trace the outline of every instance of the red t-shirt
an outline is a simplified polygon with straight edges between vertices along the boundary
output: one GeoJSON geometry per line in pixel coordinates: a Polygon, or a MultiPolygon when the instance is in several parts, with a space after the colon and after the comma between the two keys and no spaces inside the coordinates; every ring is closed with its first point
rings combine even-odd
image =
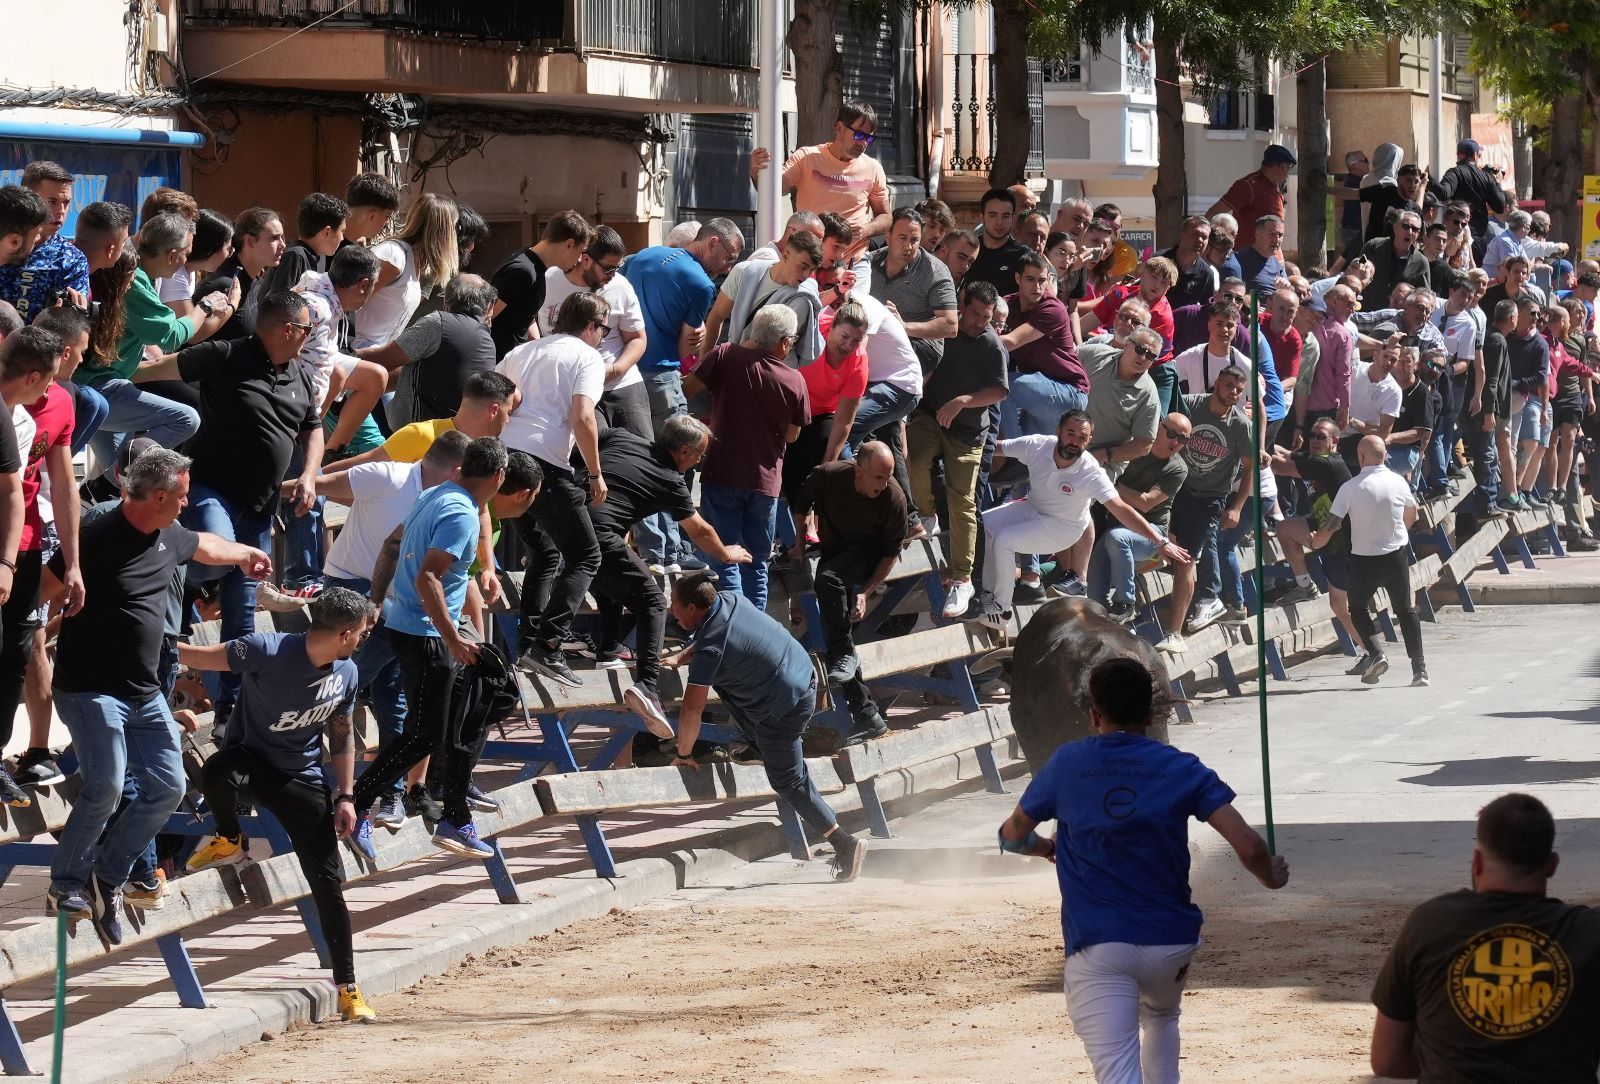
{"type": "MultiPolygon", "coordinates": [[[[1175,332],[1175,323],[1172,308],[1166,296],[1162,295],[1155,303],[1150,305],[1150,327],[1161,337],[1163,344],[1161,355],[1155,364],[1164,364],[1172,361],[1175,332]]],[[[1136,284],[1120,284],[1105,295],[1092,309],[1103,330],[1112,331],[1116,315],[1122,304],[1130,298],[1139,297],[1140,286],[1136,284]]]]}
{"type": "MultiPolygon", "coordinates": [[[[25,516],[19,551],[41,550],[44,525],[38,507],[37,498],[42,485],[40,475],[46,453],[53,447],[70,447],[75,420],[73,395],[57,383],[52,382],[45,396],[25,408],[36,422],[37,430],[31,446],[24,450],[25,458],[22,487],[25,504],[25,516]]],[[[64,480],[52,479],[57,499],[78,499],[73,487],[74,480],[70,477],[64,480]]]]}
{"type": "MultiPolygon", "coordinates": [[[[863,338],[863,345],[847,356],[836,370],[828,360],[826,352],[799,370],[806,384],[813,418],[836,413],[841,398],[862,398],[868,382],[868,361],[863,338]]],[[[827,309],[818,319],[819,332],[825,340],[834,319],[833,311],[827,309]]]]}
{"type": "Polygon", "coordinates": [[[1041,373],[1056,381],[1088,391],[1089,379],[1078,357],[1066,306],[1060,299],[1045,295],[1030,309],[1023,313],[1018,293],[1007,296],[1009,311],[1007,333],[1024,326],[1032,326],[1040,333],[1040,337],[1010,352],[1010,360],[1020,374],[1041,373]]]}
{"type": "Polygon", "coordinates": [[[775,497],[780,494],[782,467],[788,426],[805,426],[811,418],[806,382],[799,372],[760,349],[736,344],[721,344],[702,356],[693,375],[711,391],[713,406],[710,426],[715,436],[702,468],[703,482],[775,497]]]}
{"type": "Polygon", "coordinates": [[[1270,314],[1264,312],[1261,317],[1261,328],[1272,354],[1274,368],[1281,380],[1297,378],[1301,360],[1303,345],[1301,334],[1291,325],[1281,334],[1273,327],[1270,314]]]}
{"type": "Polygon", "coordinates": [[[1239,224],[1235,250],[1241,250],[1251,246],[1254,242],[1256,220],[1267,215],[1283,216],[1285,208],[1284,192],[1277,185],[1258,170],[1235,181],[1222,198],[1239,224]]]}

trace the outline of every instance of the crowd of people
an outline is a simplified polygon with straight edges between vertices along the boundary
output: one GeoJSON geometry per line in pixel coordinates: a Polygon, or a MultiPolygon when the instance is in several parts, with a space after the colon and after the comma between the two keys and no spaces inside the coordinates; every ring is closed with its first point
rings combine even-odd
{"type": "MultiPolygon", "coordinates": [[[[1596,266],[1571,263],[1482,168],[1472,141],[1436,183],[1379,147],[1371,176],[1352,157],[1346,251],[1286,258],[1283,183],[1295,157],[1280,146],[1160,251],[1134,252],[1116,206],[1069,199],[1050,215],[1026,184],[986,192],[970,229],[939,199],[891,207],[869,106],[847,103],[828,143],[796,150],[780,169],[796,211],[754,252],[731,219],[679,224],[663,243],[630,253],[616,230],[565,210],[489,274],[469,270],[489,228],[467,204],[430,192],[409,201],[387,176],[366,172],[287,211],[253,206],[229,217],[162,187],[138,209],[93,202],[63,237],[74,176],[42,160],[0,194],[0,492],[0,729],[27,705],[27,748],[0,777],[0,800],[18,807],[64,776],[48,741],[53,710],[69,729],[83,786],[52,863],[49,905],[120,941],[123,906],[159,908],[166,890],[154,838],[186,790],[170,698],[180,669],[216,672],[213,757],[202,782],[218,831],[187,862],[192,870],[245,857],[234,805],[254,800],[283,821],[314,889],[347,1017],[371,1016],[354,981],[335,841],[375,855],[375,832],[424,816],[443,850],[487,859],[472,818],[495,802],[471,781],[483,738],[462,727],[456,690],[463,670],[497,664],[489,611],[501,602],[506,524],[521,543],[516,655],[545,681],[576,689],[582,667],[633,672],[623,700],[680,765],[693,765],[702,710],[713,688],[779,791],[836,851],[840,878],[859,873],[866,844],[842,829],[806,772],[799,738],[818,698],[818,676],[790,629],[768,615],[769,565],[815,553],[825,680],[849,709],[844,745],[878,738],[888,726],[862,675],[852,631],[910,539],[938,536],[946,567],[931,617],[1009,628],[1015,604],[1083,594],[1133,622],[1140,569],[1159,560],[1174,573],[1158,648],[1181,654],[1187,634],[1250,614],[1238,550],[1253,536],[1255,489],[1295,576],[1265,602],[1313,600],[1327,583],[1333,608],[1366,649],[1353,671],[1373,683],[1389,668],[1366,607],[1376,589],[1401,584],[1414,507],[1475,472],[1479,518],[1543,503],[1567,509],[1571,545],[1595,548],[1578,507],[1580,462],[1593,453],[1596,266]],[[350,732],[357,698],[370,705],[382,739],[376,759],[357,776],[350,732]],[[305,634],[255,633],[256,606],[310,610],[305,634]],[[222,644],[192,648],[185,631],[202,605],[219,610],[222,644]],[[686,668],[676,726],[658,689],[662,666],[686,668]],[[350,507],[331,548],[322,521],[329,497],[350,507]],[[793,515],[795,545],[777,546],[779,514],[793,515]]],[[[1409,591],[1393,588],[1416,684],[1428,682],[1409,591]]]]}

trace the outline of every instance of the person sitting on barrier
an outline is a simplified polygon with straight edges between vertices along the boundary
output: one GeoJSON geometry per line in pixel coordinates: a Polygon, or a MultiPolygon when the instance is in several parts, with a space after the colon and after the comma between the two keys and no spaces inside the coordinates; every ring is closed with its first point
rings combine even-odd
{"type": "Polygon", "coordinates": [[[351,590],[331,585],[309,603],[310,629],[304,634],[256,633],[212,646],[179,646],[181,663],[197,670],[240,674],[243,683],[224,743],[203,765],[201,787],[215,825],[215,835],[203,842],[185,864],[190,872],[247,860],[238,813],[239,804],[256,805],[274,817],[288,836],[312,896],[339,990],[339,1011],[345,1020],[365,1022],[375,1018],[355,981],[351,920],[342,887],[343,867],[337,840],[348,837],[355,826],[353,714],[358,690],[357,669],[351,658],[372,631],[377,611],[365,597],[351,590]],[[322,739],[325,731],[332,762],[334,794],[330,802],[322,761],[322,739]]]}
{"type": "MultiPolygon", "coordinates": [[[[85,592],[81,608],[67,607],[59,634],[54,675],[55,709],[70,733],[82,783],[52,860],[46,912],[62,912],[73,923],[91,912],[89,882],[92,873],[98,902],[93,917],[101,936],[113,946],[122,942],[122,887],[134,865],[183,798],[186,784],[178,732],[158,676],[170,586],[178,566],[192,558],[209,565],[237,565],[249,578],[271,573],[271,560],[264,552],[205,532],[194,532],[176,523],[189,493],[191,460],[169,449],[153,448],[143,453],[122,475],[123,501],[80,527],[79,560],[85,592]],[[123,792],[125,771],[131,767],[138,794],[106,830],[123,792]]],[[[46,566],[40,593],[41,605],[51,605],[67,596],[65,556],[59,551],[46,566]]]]}
{"type": "Polygon", "coordinates": [[[1152,543],[1156,551],[1178,566],[1189,563],[1190,553],[1169,540],[1119,495],[1097,458],[1084,453],[1092,440],[1092,423],[1086,410],[1069,410],[1061,417],[1053,436],[1024,435],[997,442],[995,464],[1007,457],[1016,458],[1028,469],[1029,496],[987,511],[982,517],[988,545],[983,564],[984,592],[976,621],[1003,632],[1011,620],[1015,560],[1017,553],[1062,551],[1072,546],[1088,527],[1090,502],[1099,501],[1120,523],[1152,543]]]}
{"type": "Polygon", "coordinates": [[[372,599],[381,609],[392,586],[394,598],[384,613],[390,644],[399,662],[407,705],[406,723],[399,738],[384,745],[353,791],[358,819],[351,839],[368,860],[376,860],[369,811],[375,801],[422,759],[442,751],[443,763],[438,769],[444,815],[433,831],[434,846],[461,856],[488,859],[495,852],[478,838],[467,797],[472,755],[457,742],[445,743],[458,667],[476,662],[482,644],[465,637],[459,628],[478,536],[481,509],[504,484],[509,457],[499,439],[487,436],[471,443],[464,456],[458,481],[447,481],[424,493],[401,526],[387,539],[372,577],[372,599]]]}
{"type": "Polygon", "coordinates": [[[802,735],[816,708],[816,675],[805,649],[785,628],[737,591],[718,591],[716,578],[708,572],[683,576],[673,584],[671,615],[692,638],[683,651],[663,661],[663,665],[686,668],[673,765],[699,770],[692,756],[709,692],[714,689],[748,741],[756,747],[773,790],[835,850],[836,880],[855,880],[863,868],[868,842],[845,831],[811,779],[803,756],[802,735]]]}
{"type": "Polygon", "coordinates": [[[1178,1080],[1180,1055],[1179,1019],[1184,988],[1199,941],[1203,915],[1191,900],[1187,822],[1191,816],[1210,825],[1234,850],[1242,866],[1270,890],[1288,884],[1288,866],[1234,808],[1235,792],[1200,760],[1146,734],[1156,710],[1157,682],[1142,662],[1121,656],[1099,662],[1088,675],[1092,736],[1061,745],[1030,783],[1016,808],[999,829],[999,846],[1006,852],[1052,859],[1059,882],[1066,956],[1063,982],[1070,1018],[1101,1083],[1178,1080]],[[1054,839],[1038,836],[1035,826],[1051,819],[1058,823],[1054,839]]]}
{"type": "MultiPolygon", "coordinates": [[[[1181,490],[1188,473],[1188,463],[1180,453],[1191,437],[1191,422],[1186,415],[1175,412],[1167,415],[1158,429],[1151,452],[1130,462],[1116,482],[1118,494],[1164,536],[1167,532],[1173,497],[1181,490]]],[[[1092,554],[1088,571],[1088,598],[1107,606],[1110,616],[1126,625],[1136,619],[1136,580],[1140,563],[1155,556],[1156,551],[1150,540],[1134,530],[1118,525],[1103,532],[1092,554]]]]}
{"type": "Polygon", "coordinates": [[[694,416],[680,413],[663,421],[658,441],[651,443],[622,428],[610,429],[601,437],[599,455],[608,484],[607,500],[590,512],[602,558],[591,588],[600,615],[596,669],[627,669],[622,646],[624,609],[635,617],[635,682],[623,691],[623,703],[643,720],[648,731],[660,739],[674,736],[660,699],[658,681],[667,607],[665,594],[639,554],[627,544],[627,533],[642,519],[665,512],[678,524],[683,534],[711,558],[731,564],[749,564],[752,555],[742,546],[725,544],[711,525],[696,510],[686,474],[703,459],[711,443],[711,430],[694,416]]]}
{"type": "MultiPolygon", "coordinates": [[[[893,454],[882,442],[870,441],[862,445],[855,462],[835,462],[816,467],[808,479],[795,510],[800,516],[815,511],[822,548],[814,584],[826,648],[827,681],[842,691],[855,724],[839,744],[841,748],[886,734],[887,724],[861,676],[851,626],[865,617],[867,602],[898,561],[906,539],[906,499],[893,478],[893,454]]],[[[804,560],[804,540],[797,539],[790,556],[797,564],[804,560]]]]}

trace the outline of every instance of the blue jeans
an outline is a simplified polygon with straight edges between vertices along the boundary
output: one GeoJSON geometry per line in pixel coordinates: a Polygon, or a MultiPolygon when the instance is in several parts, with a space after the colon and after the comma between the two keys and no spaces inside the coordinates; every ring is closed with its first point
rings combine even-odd
{"type": "Polygon", "coordinates": [[[708,563],[718,576],[721,590],[739,590],[761,610],[765,610],[767,598],[768,564],[775,534],[777,498],[752,491],[711,484],[703,484],[700,512],[725,545],[739,544],[750,552],[753,561],[743,566],[708,559],[708,563]]]}
{"type": "Polygon", "coordinates": [[[51,885],[58,890],[86,888],[91,873],[105,883],[120,886],[128,879],[136,857],[145,851],[182,799],[186,786],[178,731],[165,698],[158,693],[141,703],[129,703],[104,694],[67,692],[58,688],[54,693],[55,709],[70,733],[83,786],[64,827],[51,864],[51,885]],[[106,830],[123,794],[125,777],[134,782],[137,795],[106,830]]]}
{"type": "MultiPolygon", "coordinates": [[[[189,503],[180,520],[189,530],[209,532],[225,539],[267,551],[271,545],[271,517],[264,513],[247,513],[239,511],[223,496],[203,484],[192,484],[189,494],[189,503]]],[[[221,629],[222,641],[231,640],[254,632],[256,581],[235,566],[221,567],[192,562],[188,567],[189,583],[200,584],[220,580],[221,629]]],[[[227,671],[219,676],[218,708],[230,707],[236,702],[241,681],[239,675],[227,671]]]]}
{"type": "Polygon", "coordinates": [[[1088,598],[1103,603],[1109,594],[1113,603],[1132,603],[1136,596],[1135,578],[1139,565],[1158,553],[1157,545],[1125,527],[1118,525],[1100,537],[1092,553],[1088,571],[1088,598]]]}
{"type": "Polygon", "coordinates": [[[1022,435],[1055,434],[1061,417],[1068,410],[1083,410],[1087,408],[1086,393],[1074,386],[1054,379],[1041,373],[1018,374],[1011,379],[1007,397],[1000,402],[1000,439],[1007,439],[1022,435]]]}
{"type": "MultiPolygon", "coordinates": [[[[318,495],[309,511],[303,516],[295,514],[293,500],[284,499],[280,506],[285,527],[284,544],[284,566],[280,575],[281,582],[291,587],[299,587],[322,582],[326,540],[324,525],[325,498],[318,495]]],[[[304,466],[304,446],[296,443],[288,470],[288,477],[298,477],[304,466]]]]}
{"type": "Polygon", "coordinates": [[[1419,462],[1421,449],[1419,445],[1397,445],[1389,448],[1386,458],[1386,465],[1390,470],[1407,478],[1408,481],[1415,481],[1413,474],[1419,462]]]}
{"type": "Polygon", "coordinates": [[[847,441],[851,456],[864,442],[875,434],[889,446],[894,462],[894,477],[906,498],[908,506],[908,526],[914,523],[917,510],[912,503],[910,482],[906,464],[905,441],[901,439],[900,424],[913,413],[921,397],[884,381],[869,385],[860,401],[857,414],[847,441]]]}
{"type": "Polygon", "coordinates": [[[70,449],[74,456],[82,451],[104,423],[109,412],[109,406],[104,396],[93,388],[68,380],[65,385],[72,394],[74,401],[75,420],[70,449]]]}
{"type": "MultiPolygon", "coordinates": [[[[1254,529],[1253,505],[1248,500],[1241,512],[1240,522],[1233,528],[1219,528],[1206,552],[1210,571],[1205,574],[1203,587],[1197,592],[1202,601],[1219,597],[1227,606],[1243,607],[1243,577],[1238,548],[1244,537],[1254,529]]],[[[1276,505],[1276,498],[1268,497],[1263,509],[1263,523],[1276,505]]]]}
{"type": "Polygon", "coordinates": [[[815,679],[795,707],[782,717],[745,718],[730,707],[730,713],[741,730],[759,750],[767,778],[774,791],[791,805],[808,827],[820,834],[826,833],[837,825],[836,815],[820,794],[805,765],[801,736],[812,716],[815,706],[815,679]]]}
{"type": "MultiPolygon", "coordinates": [[[[369,689],[370,705],[377,720],[381,746],[397,738],[404,728],[407,707],[399,665],[387,634],[387,627],[380,622],[351,657],[358,670],[358,689],[369,689]]],[[[371,580],[330,577],[325,586],[347,588],[365,597],[371,594],[371,580]]],[[[395,794],[401,793],[402,785],[398,781],[389,788],[395,794]]]]}
{"type": "MultiPolygon", "coordinates": [[[[1474,494],[1480,514],[1488,514],[1492,511],[1499,496],[1499,475],[1498,450],[1495,431],[1483,431],[1481,418],[1470,420],[1471,428],[1467,434],[1467,447],[1473,464],[1475,485],[1474,494]]],[[[1510,488],[1515,491],[1515,484],[1510,488]]]]}
{"type": "Polygon", "coordinates": [[[191,407],[145,392],[130,381],[115,378],[96,385],[95,390],[105,399],[108,409],[100,429],[89,441],[102,473],[109,474],[128,438],[132,435],[143,432],[163,447],[173,448],[192,437],[199,429],[199,415],[191,407]]]}
{"type": "MultiPolygon", "coordinates": [[[[634,541],[648,562],[674,563],[680,555],[689,553],[692,547],[682,539],[680,528],[670,514],[659,513],[639,520],[633,528],[634,541]]],[[[667,418],[688,412],[679,370],[673,369],[644,373],[644,383],[650,401],[652,428],[657,432],[667,418]]]]}

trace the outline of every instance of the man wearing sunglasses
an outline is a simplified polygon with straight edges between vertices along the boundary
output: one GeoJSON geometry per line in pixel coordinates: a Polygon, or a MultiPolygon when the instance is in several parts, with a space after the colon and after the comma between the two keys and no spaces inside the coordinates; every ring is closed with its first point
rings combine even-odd
{"type": "Polygon", "coordinates": [[[1417,288],[1429,287],[1431,280],[1429,263],[1421,247],[1422,222],[1419,213],[1403,209],[1394,220],[1391,236],[1374,238],[1363,247],[1362,253],[1372,264],[1374,273],[1360,296],[1364,309],[1377,309],[1385,306],[1397,283],[1406,282],[1417,288]]]}
{"type": "MultiPolygon", "coordinates": [[[[784,162],[779,194],[793,192],[795,208],[819,214],[834,212],[844,216],[854,231],[854,241],[845,258],[851,263],[864,252],[868,239],[887,233],[890,223],[890,202],[885,173],[880,162],[866,153],[876,139],[877,115],[871,106],[859,100],[842,104],[834,128],[833,138],[829,143],[799,148],[784,162]]],[[[751,156],[750,175],[753,184],[771,161],[771,149],[758,147],[751,156]]]]}

